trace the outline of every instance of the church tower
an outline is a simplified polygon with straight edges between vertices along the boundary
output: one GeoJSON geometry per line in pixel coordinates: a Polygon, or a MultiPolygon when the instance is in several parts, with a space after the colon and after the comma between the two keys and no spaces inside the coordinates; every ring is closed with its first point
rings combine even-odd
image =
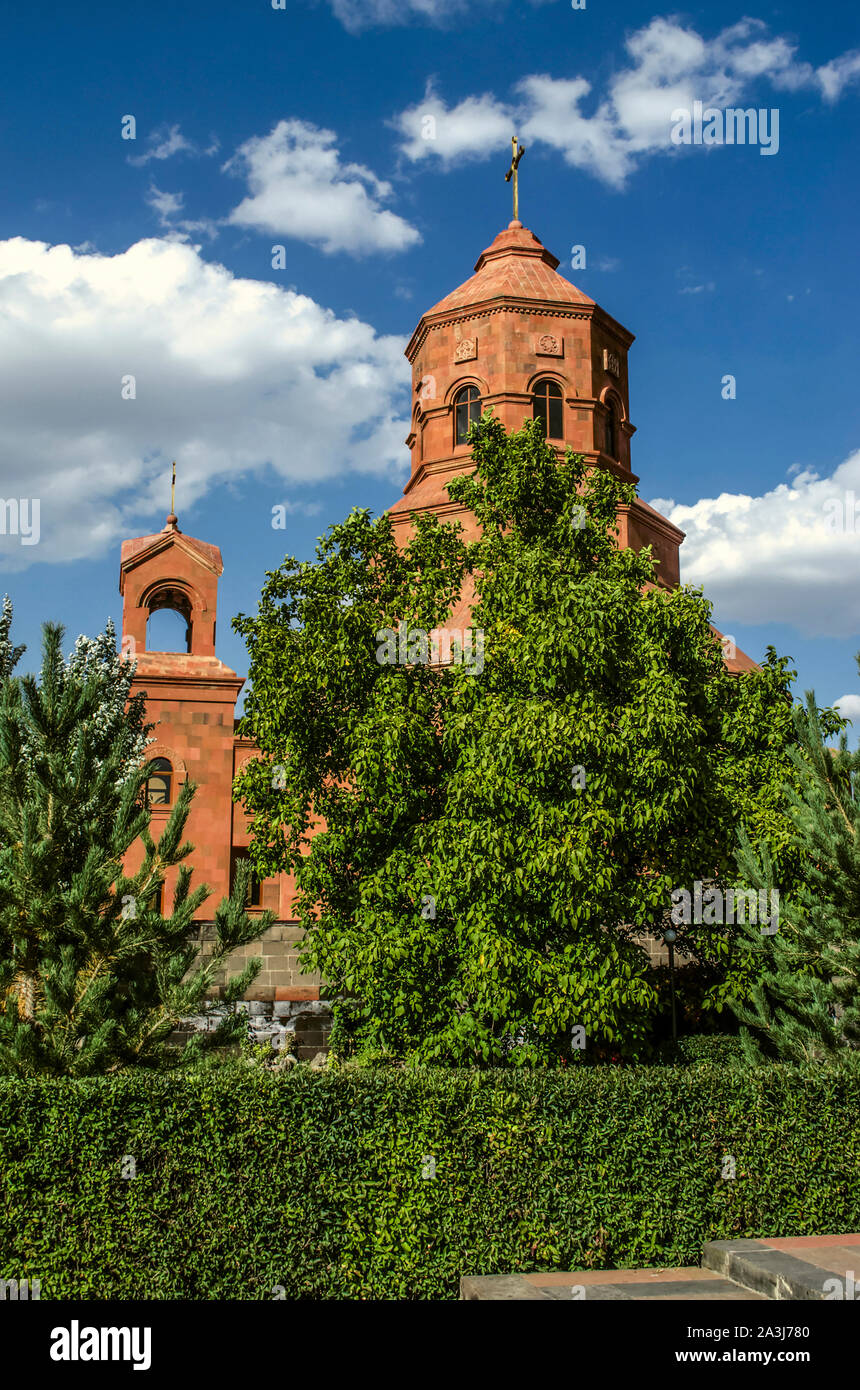
{"type": "MultiPolygon", "coordinates": [[[[185,834],[195,848],[189,862],[194,872],[193,885],[207,884],[212,892],[195,915],[205,943],[216,906],[232,889],[237,861],[248,856],[250,833],[247,812],[231,798],[234,779],[246,763],[260,756],[254,742],[235,733],[235,705],[245,681],[215,655],[218,581],[224,567],[219,546],[184,535],[172,508],[161,531],[122,543],[119,586],[123,601],[122,651],[138,663],[131,693],[146,692],[146,721],[155,725],[153,742],[144,753],[149,767],[147,798],[151,813],[150,835],[157,840],[169,816],[181,784],[190,778],[196,785],[185,834]],[[184,625],[184,651],[152,650],[150,618],[164,609],[178,614],[184,625]]],[[[264,880],[251,879],[247,907],[250,914],[270,909],[278,919],[259,941],[238,950],[229,961],[229,974],[237,974],[251,956],[260,956],[264,966],[246,998],[274,1008],[279,1020],[275,1031],[295,1030],[299,1057],[312,1057],[325,1042],[325,1008],[318,1004],[319,976],[301,973],[297,948],[302,935],[294,915],[294,877],[284,873],[264,880]]],[[[140,864],[143,848],[139,844],[131,849],[127,866],[131,871],[140,864]]],[[[166,908],[172,900],[176,869],[166,873],[166,908]]]]}
{"type": "MultiPolygon", "coordinates": [[[[406,534],[410,512],[433,512],[443,518],[460,520],[467,538],[475,537],[475,519],[448,499],[444,483],[471,466],[468,428],[489,407],[509,432],[531,418],[542,419],[548,440],[562,459],[567,447],[584,456],[587,466],[605,468],[632,484],[638,481],[631,467],[631,443],[635,428],[630,419],[627,358],[634,336],[591,299],[558,273],[559,260],[518,220],[513,220],[478,258],[474,275],[423,315],[405,352],[412,366],[411,474],[402,498],[390,510],[397,534],[406,534]]],[[[669,587],[679,583],[679,549],[684,533],[639,498],[619,512],[620,544],[638,549],[650,544],[659,563],[658,580],[669,587]]]]}
{"type": "MultiPolygon", "coordinates": [[[[200,916],[211,916],[213,904],[229,891],[234,838],[231,792],[235,763],[234,708],[244,680],[215,656],[215,641],[218,579],[223,569],[219,547],[184,535],[172,511],[161,532],[122,543],[119,586],[123,601],[122,651],[138,662],[132,693],[147,692],[147,721],[155,724],[155,742],[146,751],[153,773],[149,785],[153,838],[157,838],[168,818],[180,784],[189,778],[198,785],[187,825],[187,836],[194,845],[195,883],[206,882],[213,891],[200,916]],[[149,650],[148,627],[151,616],[164,608],[179,613],[185,624],[186,652],[166,652],[149,650]]],[[[172,893],[172,877],[168,876],[167,891],[172,893]]]]}

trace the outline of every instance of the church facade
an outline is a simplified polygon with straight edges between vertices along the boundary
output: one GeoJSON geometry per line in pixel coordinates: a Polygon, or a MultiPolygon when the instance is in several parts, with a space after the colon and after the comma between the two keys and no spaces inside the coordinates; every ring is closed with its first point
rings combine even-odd
{"type": "MultiPolygon", "coordinates": [[[[448,499],[445,483],[471,466],[467,429],[489,407],[510,431],[537,417],[560,458],[569,447],[593,468],[605,468],[632,484],[638,481],[631,467],[632,424],[629,413],[628,358],[634,335],[558,273],[559,261],[516,219],[480,255],[473,276],[423,315],[405,351],[412,367],[411,472],[402,497],[389,509],[397,534],[406,539],[412,513],[432,512],[444,519],[461,521],[467,539],[476,535],[475,518],[448,499]]],[[[246,814],[232,799],[232,780],[260,750],[236,733],[235,704],[245,680],[216,657],[217,584],[223,568],[219,547],[184,535],[171,512],[161,532],[123,542],[120,567],[123,650],[138,661],[133,691],[146,691],[148,721],[155,724],[155,741],[147,750],[153,837],[166,821],[180,784],[190,777],[198,786],[188,823],[196,881],[209,884],[213,893],[198,915],[203,933],[215,903],[230,891],[238,862],[248,854],[249,832],[246,814]],[[162,608],[178,612],[186,623],[186,652],[153,652],[147,646],[148,619],[162,608]]],[[[292,913],[294,882],[289,875],[252,883],[249,911],[274,910],[278,922],[248,955],[263,955],[264,967],[249,998],[294,1009],[319,998],[319,980],[299,973],[296,949],[300,934],[292,913]]],[[[679,551],[684,533],[639,498],[619,511],[619,544],[637,549],[650,544],[659,563],[658,582],[670,587],[680,582],[679,551]]],[[[756,669],[753,660],[732,647],[723,650],[732,672],[756,669]]],[[[453,629],[468,628],[471,596],[465,593],[449,622],[453,629]]]]}

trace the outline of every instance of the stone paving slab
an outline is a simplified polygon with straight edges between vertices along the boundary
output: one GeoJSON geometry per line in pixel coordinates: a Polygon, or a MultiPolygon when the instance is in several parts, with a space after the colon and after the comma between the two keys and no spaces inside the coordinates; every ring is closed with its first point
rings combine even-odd
{"type": "Polygon", "coordinates": [[[713,1241],[705,1246],[702,1266],[677,1268],[535,1272],[523,1275],[469,1276],[461,1279],[461,1299],[472,1301],[496,1300],[567,1301],[593,1300],[741,1301],[820,1300],[836,1298],[860,1299],[860,1232],[806,1237],[787,1237],[764,1240],[713,1241]],[[841,1280],[841,1294],[834,1291],[834,1279],[841,1280]]]}
{"type": "Polygon", "coordinates": [[[715,1276],[713,1272],[698,1266],[678,1269],[560,1272],[507,1276],[468,1276],[461,1279],[461,1299],[470,1301],[519,1300],[583,1301],[606,1301],[672,1300],[711,1301],[717,1300],[750,1301],[764,1300],[765,1296],[742,1287],[730,1280],[715,1276]]]}
{"type": "Polygon", "coordinates": [[[798,1251],[803,1250],[816,1250],[833,1246],[840,1247],[860,1247],[860,1233],[848,1233],[846,1234],[818,1235],[799,1237],[767,1238],[763,1243],[774,1249],[798,1251]]]}
{"type": "MultiPolygon", "coordinates": [[[[594,1283],[584,1287],[585,1301],[654,1301],[765,1301],[764,1296],[741,1287],[732,1281],[713,1277],[709,1278],[684,1279],[676,1278],[646,1283],[637,1281],[594,1283]]],[[[566,1287],[558,1286],[542,1287],[545,1294],[556,1301],[581,1301],[581,1295],[574,1284],[569,1283],[566,1287]]],[[[676,1276],[684,1271],[672,1271],[676,1276]]],[[[575,1281],[576,1274],[568,1277],[575,1281]]],[[[608,1278],[604,1271],[603,1278],[608,1278]]]]}
{"type": "Polygon", "coordinates": [[[834,1297],[833,1278],[841,1278],[843,1298],[848,1287],[848,1297],[854,1299],[854,1274],[860,1275],[860,1233],[816,1237],[778,1238],[759,1241],[743,1240],[710,1242],[705,1246],[703,1263],[706,1267],[751,1289],[758,1291],[770,1300],[817,1301],[834,1297]]]}
{"type": "Polygon", "coordinates": [[[574,1283],[586,1286],[600,1284],[646,1284],[678,1281],[714,1280],[714,1272],[698,1266],[682,1267],[606,1270],[593,1270],[572,1272],[537,1272],[519,1276],[528,1283],[544,1288],[560,1285],[568,1286],[574,1283]]]}
{"type": "Polygon", "coordinates": [[[507,1276],[464,1276],[460,1282],[460,1299],[468,1301],[511,1300],[545,1301],[551,1296],[538,1288],[529,1284],[519,1275],[507,1276]]]}
{"type": "Polygon", "coordinates": [[[822,1248],[812,1248],[807,1250],[803,1257],[805,1261],[827,1272],[838,1274],[843,1277],[850,1271],[854,1271],[860,1281],[860,1247],[834,1246],[822,1248]]]}

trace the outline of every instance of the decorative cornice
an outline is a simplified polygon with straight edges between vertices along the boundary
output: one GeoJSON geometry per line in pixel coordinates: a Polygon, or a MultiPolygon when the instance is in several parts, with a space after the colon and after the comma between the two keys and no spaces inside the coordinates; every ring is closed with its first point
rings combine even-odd
{"type": "Polygon", "coordinates": [[[498,313],[511,313],[530,316],[537,314],[556,319],[598,320],[603,328],[609,332],[628,350],[635,340],[635,336],[597,304],[572,308],[566,302],[508,297],[500,302],[489,300],[477,305],[470,305],[463,311],[452,310],[436,316],[426,315],[422,317],[405,351],[408,361],[413,362],[431,332],[476,320],[485,319],[498,313]]]}
{"type": "Polygon", "coordinates": [[[620,504],[618,508],[618,514],[635,514],[641,517],[643,523],[653,530],[660,533],[673,542],[682,543],[685,537],[685,533],[660,513],[643,502],[641,498],[637,497],[632,504],[620,504]]]}
{"type": "Polygon", "coordinates": [[[176,688],[183,692],[181,698],[188,700],[204,699],[206,692],[211,692],[222,700],[226,691],[235,690],[233,704],[245,683],[245,678],[233,673],[222,675],[207,675],[185,674],[181,672],[152,674],[138,668],[131,686],[132,694],[142,690],[150,694],[160,694],[167,688],[176,688]]]}
{"type": "MultiPolygon", "coordinates": [[[[449,473],[451,477],[466,476],[474,472],[475,465],[470,455],[459,455],[453,454],[440,459],[420,462],[404,487],[402,495],[407,496],[420,483],[439,474],[449,473]]],[[[611,473],[623,481],[635,485],[640,481],[639,476],[609,456],[599,451],[577,450],[568,445],[550,441],[550,445],[558,455],[561,462],[565,460],[568,449],[575,455],[582,458],[587,470],[591,471],[598,468],[611,473]]],[[[414,510],[437,510],[437,503],[431,503],[414,510]]]]}
{"type": "Polygon", "coordinates": [[[518,299],[501,302],[485,301],[483,306],[469,306],[467,311],[453,311],[437,316],[423,316],[404,353],[412,363],[430,332],[475,320],[484,319],[499,313],[533,314],[540,313],[552,318],[591,319],[599,306],[584,306],[575,310],[560,302],[518,299]]]}

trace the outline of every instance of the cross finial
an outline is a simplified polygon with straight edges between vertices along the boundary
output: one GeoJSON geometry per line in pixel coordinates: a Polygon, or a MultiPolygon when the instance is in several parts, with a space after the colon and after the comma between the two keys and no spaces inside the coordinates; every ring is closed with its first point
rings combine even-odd
{"type": "Polygon", "coordinates": [[[174,460],[172,464],[171,495],[170,512],[168,515],[165,529],[174,531],[178,530],[178,523],[175,511],[176,464],[174,460]]]}
{"type": "Polygon", "coordinates": [[[515,134],[512,138],[512,160],[510,168],[506,175],[506,182],[513,180],[513,211],[514,221],[519,221],[518,176],[519,164],[526,150],[518,144],[518,138],[515,134]]]}

